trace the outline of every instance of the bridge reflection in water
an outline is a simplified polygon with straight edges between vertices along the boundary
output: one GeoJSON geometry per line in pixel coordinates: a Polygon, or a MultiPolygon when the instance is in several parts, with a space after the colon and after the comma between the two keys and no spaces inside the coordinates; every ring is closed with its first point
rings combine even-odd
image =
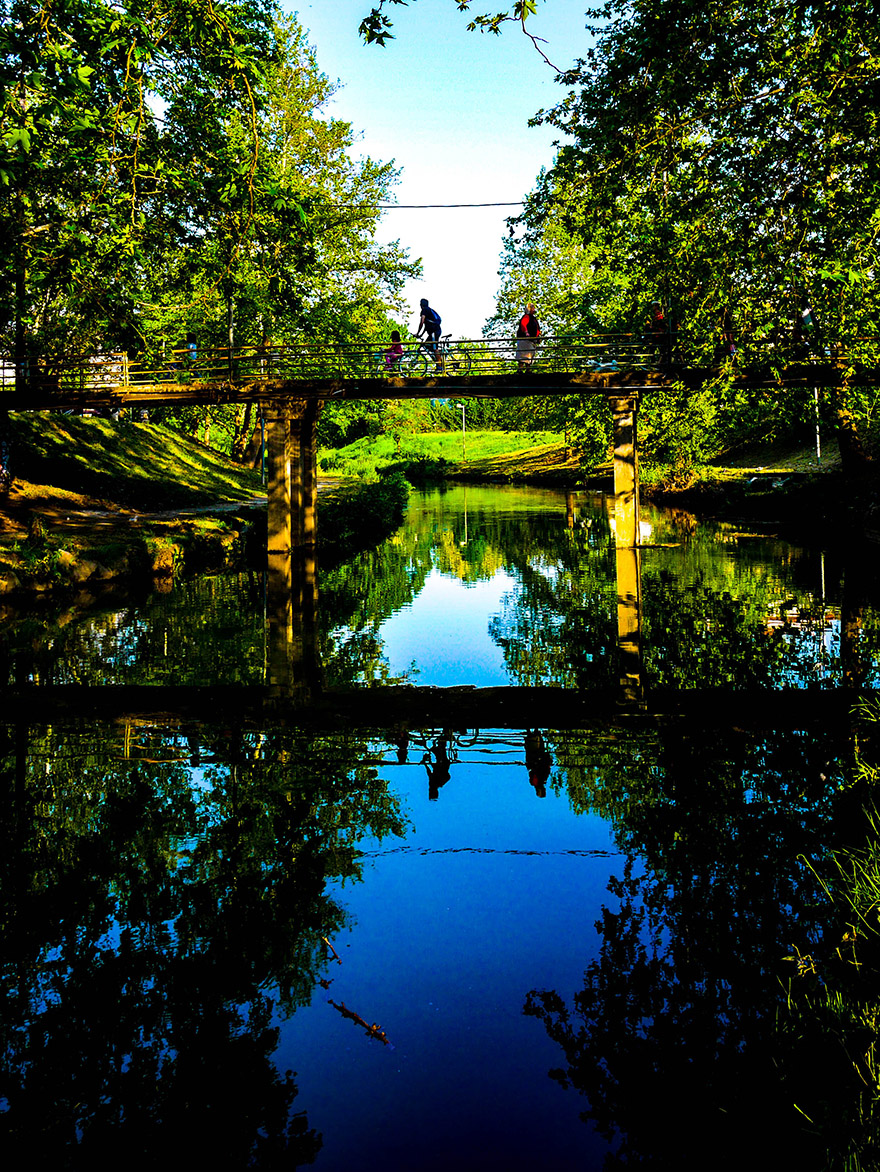
{"type": "MultiPolygon", "coordinates": [[[[858,673],[845,675],[843,688],[658,687],[646,676],[641,568],[644,547],[618,545],[615,552],[616,594],[616,665],[609,682],[590,688],[544,686],[440,687],[401,685],[328,687],[320,654],[320,595],[314,543],[271,559],[265,578],[265,634],[262,683],[235,685],[27,685],[3,689],[6,719],[31,725],[67,717],[122,721],[127,726],[157,720],[170,724],[227,722],[237,726],[289,726],[328,734],[345,730],[379,732],[398,726],[413,729],[596,729],[609,726],[671,721],[717,728],[794,729],[845,722],[855,702],[866,694],[858,673]]],[[[571,500],[566,505],[568,523],[575,523],[571,500]]],[[[843,623],[842,644],[850,638],[843,623]]]]}
{"type": "MultiPolygon", "coordinates": [[[[318,643],[319,594],[316,556],[313,548],[299,550],[289,558],[271,558],[267,578],[266,609],[266,683],[273,702],[293,704],[297,709],[312,706],[319,709],[330,694],[325,692],[318,643]]],[[[465,706],[488,702],[496,712],[494,722],[466,720],[468,727],[520,727],[534,722],[523,719],[522,704],[557,704],[571,689],[547,688],[524,688],[513,685],[506,688],[444,688],[389,687],[331,692],[336,701],[362,694],[365,707],[372,709],[371,699],[375,696],[381,706],[384,700],[406,709],[433,701],[442,707],[460,697],[465,706]],[[512,721],[504,716],[505,709],[518,717],[512,721]]],[[[610,699],[615,710],[643,711],[645,698],[642,646],[640,552],[638,546],[630,545],[616,548],[618,689],[612,696],[606,692],[602,709],[610,699]]],[[[631,505],[617,505],[617,527],[621,529],[621,513],[631,505]]],[[[443,724],[443,720],[428,720],[428,724],[443,724]]],[[[573,713],[566,718],[577,721],[573,713]]]]}

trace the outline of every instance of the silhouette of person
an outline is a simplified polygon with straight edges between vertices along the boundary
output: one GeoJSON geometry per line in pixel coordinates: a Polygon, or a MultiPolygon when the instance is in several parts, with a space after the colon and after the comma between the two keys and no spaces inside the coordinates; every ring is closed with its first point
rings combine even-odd
{"type": "Polygon", "coordinates": [[[734,355],[736,351],[734,336],[733,318],[729,306],[722,309],[720,325],[720,340],[715,350],[714,357],[716,362],[725,362],[734,355]]]}
{"type": "Polygon", "coordinates": [[[445,729],[441,736],[437,737],[432,748],[433,760],[432,764],[430,754],[426,754],[422,761],[425,765],[429,783],[428,796],[429,800],[436,801],[439,795],[439,789],[450,780],[450,759],[448,754],[449,736],[445,729]]]}
{"type": "Polygon", "coordinates": [[[525,762],[529,777],[529,781],[539,798],[546,798],[546,784],[552,768],[552,758],[546,747],[542,734],[537,730],[527,730],[524,740],[525,750],[525,762]]]}
{"type": "Polygon", "coordinates": [[[417,339],[422,337],[423,332],[427,342],[427,347],[433,356],[435,362],[439,367],[441,364],[441,357],[439,347],[441,324],[441,318],[438,312],[430,306],[426,298],[421,298],[420,303],[420,319],[416,334],[417,339]]]}
{"type": "Polygon", "coordinates": [[[397,747],[397,760],[399,764],[405,764],[408,758],[409,736],[408,730],[404,728],[398,728],[393,731],[392,741],[397,747]]]}

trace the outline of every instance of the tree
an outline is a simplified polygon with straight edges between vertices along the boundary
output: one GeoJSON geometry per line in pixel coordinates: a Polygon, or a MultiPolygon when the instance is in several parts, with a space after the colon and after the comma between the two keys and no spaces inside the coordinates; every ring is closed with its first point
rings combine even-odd
{"type": "MultiPolygon", "coordinates": [[[[405,277],[418,272],[398,244],[376,245],[375,227],[397,173],[391,164],[349,158],[353,129],[322,111],[334,91],[295,20],[282,16],[271,0],[215,5],[206,1],[112,5],[105,0],[63,0],[35,8],[15,0],[0,0],[0,184],[8,196],[0,204],[0,227],[11,244],[0,257],[0,333],[22,379],[36,368],[54,378],[72,356],[118,350],[164,356],[194,332],[202,348],[272,337],[280,343],[305,334],[329,341],[360,341],[386,326],[405,277]]],[[[212,428],[240,444],[246,420],[234,409],[216,409],[212,428]]],[[[186,426],[210,432],[204,410],[187,416],[186,426]]]]}
{"type": "MultiPolygon", "coordinates": [[[[27,351],[75,351],[97,342],[128,344],[136,333],[136,294],[158,250],[178,245],[167,218],[168,202],[193,192],[201,176],[177,164],[157,110],[173,102],[184,80],[196,78],[210,100],[252,112],[244,170],[251,168],[257,156],[254,94],[268,62],[275,57],[269,7],[256,0],[234,6],[182,1],[119,6],[99,0],[70,0],[39,6],[4,0],[0,9],[0,181],[6,192],[0,222],[11,247],[4,250],[0,324],[20,365],[27,351]]],[[[215,177],[219,185],[231,183],[241,161],[215,177]]]]}
{"type": "Polygon", "coordinates": [[[378,246],[374,239],[380,208],[398,174],[390,164],[349,158],[354,137],[351,125],[321,114],[335,88],[320,71],[314,53],[294,19],[278,16],[272,24],[276,53],[255,93],[257,112],[208,105],[188,79],[164,115],[181,162],[204,176],[193,203],[182,203],[174,210],[182,244],[152,287],[157,331],[181,328],[176,302],[188,305],[187,320],[208,344],[226,345],[234,322],[236,337],[256,344],[264,334],[279,342],[307,333],[328,341],[350,341],[368,337],[378,323],[386,323],[386,307],[396,303],[404,277],[417,271],[396,244],[378,246]],[[251,170],[243,170],[252,120],[260,150],[251,170]],[[237,165],[240,175],[230,184],[222,180],[237,165]]]}
{"type": "MultiPolygon", "coordinates": [[[[796,355],[793,329],[805,301],[813,307],[832,340],[844,339],[849,353],[859,353],[859,338],[871,330],[879,307],[871,286],[877,260],[878,151],[877,146],[877,68],[880,46],[873,6],[863,3],[674,5],[665,0],[616,1],[588,12],[593,48],[559,79],[569,93],[553,110],[538,115],[571,137],[523,212],[528,227],[559,222],[582,243],[591,268],[583,317],[602,316],[608,328],[632,328],[652,297],[663,300],[679,324],[700,340],[688,357],[706,359],[720,335],[722,312],[731,309],[740,341],[753,342],[782,362],[796,355]]],[[[856,389],[847,388],[834,403],[846,456],[855,457],[869,420],[870,405],[856,389]]]]}

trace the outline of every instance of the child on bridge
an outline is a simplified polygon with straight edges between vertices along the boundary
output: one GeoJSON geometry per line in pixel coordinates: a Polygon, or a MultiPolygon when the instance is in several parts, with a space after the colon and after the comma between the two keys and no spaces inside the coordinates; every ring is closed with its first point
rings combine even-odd
{"type": "Polygon", "coordinates": [[[394,370],[398,370],[400,366],[400,362],[404,352],[399,331],[393,330],[391,334],[391,339],[392,345],[384,352],[386,371],[390,372],[394,370]]]}

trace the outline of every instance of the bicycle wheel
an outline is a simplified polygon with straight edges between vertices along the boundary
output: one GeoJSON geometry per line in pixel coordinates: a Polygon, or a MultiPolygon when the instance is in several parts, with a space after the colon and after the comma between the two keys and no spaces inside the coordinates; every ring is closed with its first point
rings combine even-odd
{"type": "Polygon", "coordinates": [[[472,362],[471,354],[463,348],[455,346],[451,346],[447,352],[444,361],[445,370],[447,374],[465,376],[470,373],[472,362]]]}
{"type": "Polygon", "coordinates": [[[400,360],[398,369],[401,377],[424,377],[427,373],[427,357],[422,348],[414,347],[405,350],[400,360]]]}

